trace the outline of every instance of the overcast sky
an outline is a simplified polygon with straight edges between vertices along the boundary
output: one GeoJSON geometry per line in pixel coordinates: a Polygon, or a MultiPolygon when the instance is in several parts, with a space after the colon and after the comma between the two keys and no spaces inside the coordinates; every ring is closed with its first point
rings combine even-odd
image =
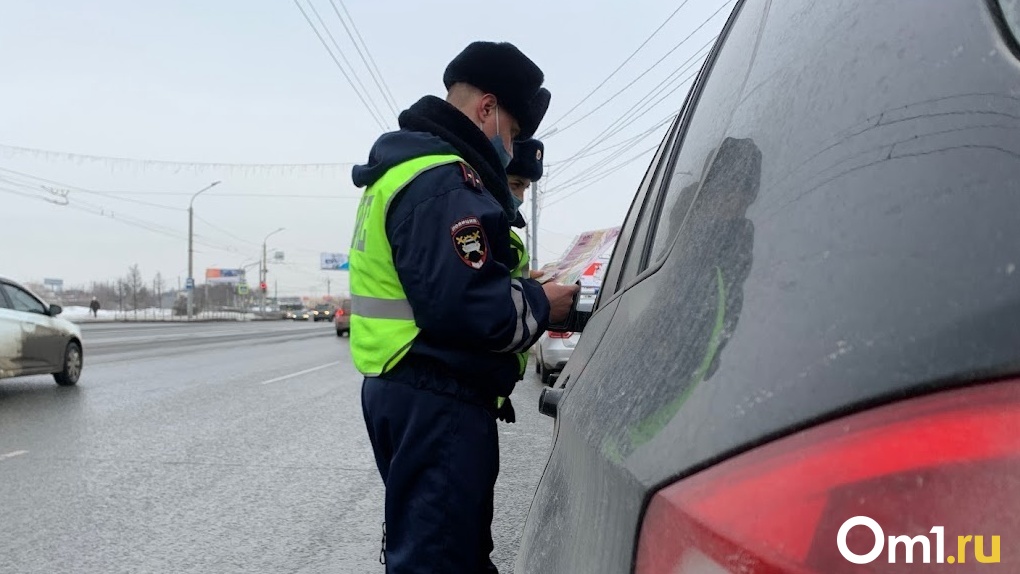
{"type": "MultiPolygon", "coordinates": [[[[122,276],[136,262],[149,280],[158,270],[173,284],[187,276],[187,209],[190,195],[214,181],[223,182],[195,201],[195,276],[202,278],[206,267],[237,267],[257,260],[265,235],[283,226],[267,245],[286,254],[286,264],[270,266],[270,284],[278,280],[280,295],[319,295],[347,291],[346,273],[318,271],[319,252],[347,252],[359,193],[350,180],[350,163],[363,162],[373,141],[383,131],[326,52],[293,0],[178,0],[158,3],[133,0],[11,0],[0,6],[0,170],[0,222],[0,274],[27,282],[60,277],[70,286],[122,276]],[[189,163],[244,164],[328,164],[295,168],[205,167],[189,163]],[[127,158],[180,163],[117,161],[100,158],[127,158]]],[[[604,80],[682,4],[649,0],[606,3],[524,0],[500,3],[344,0],[399,110],[426,94],[443,95],[442,73],[449,60],[474,39],[513,41],[544,69],[553,104],[539,133],[558,128],[546,141],[548,172],[539,229],[539,263],[555,260],[576,233],[620,224],[666,125],[655,127],[681,106],[689,84],[680,69],[719,32],[732,5],[721,0],[691,0],[613,77],[571,113],[560,119],[604,80]],[[564,163],[589,147],[586,157],[564,163]]],[[[390,130],[397,122],[328,0],[312,0],[390,130]]],[[[300,0],[314,23],[319,24],[307,0],[300,0]]]]}

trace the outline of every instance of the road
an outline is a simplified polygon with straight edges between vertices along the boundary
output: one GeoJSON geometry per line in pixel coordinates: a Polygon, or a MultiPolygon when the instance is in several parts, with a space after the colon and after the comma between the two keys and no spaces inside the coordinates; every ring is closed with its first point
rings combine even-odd
{"type": "MultiPolygon", "coordinates": [[[[86,366],[78,387],[60,388],[48,377],[0,380],[0,574],[168,572],[179,573],[383,573],[378,561],[382,516],[382,484],[372,458],[360,406],[360,378],[352,366],[347,338],[336,338],[331,325],[275,322],[200,324],[100,324],[85,326],[86,366]]],[[[531,373],[514,394],[518,424],[501,424],[501,473],[497,487],[494,559],[502,572],[510,572],[523,522],[549,450],[553,421],[535,410],[541,385],[531,373]]]]}

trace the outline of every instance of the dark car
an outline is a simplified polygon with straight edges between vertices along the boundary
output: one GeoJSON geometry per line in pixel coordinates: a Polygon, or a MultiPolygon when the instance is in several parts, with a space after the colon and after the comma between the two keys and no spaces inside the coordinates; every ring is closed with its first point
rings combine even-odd
{"type": "Polygon", "coordinates": [[[285,319],[288,319],[296,321],[308,321],[312,316],[310,311],[301,307],[300,309],[293,309],[286,311],[285,316],[284,314],[285,319]]]}
{"type": "Polygon", "coordinates": [[[594,313],[556,327],[583,333],[555,387],[544,391],[540,409],[556,417],[554,445],[526,522],[516,565],[517,573],[781,573],[1020,572],[1020,310],[1020,51],[1013,35],[1020,30],[1020,6],[1014,0],[875,1],[739,0],[641,183],[618,240],[594,313]]]}
{"type": "Polygon", "coordinates": [[[337,337],[341,337],[346,334],[350,335],[351,303],[350,299],[345,299],[337,309],[334,315],[334,323],[337,337]]]}
{"type": "Polygon", "coordinates": [[[334,306],[327,304],[321,304],[315,306],[311,311],[311,315],[314,322],[324,321],[328,321],[332,320],[335,312],[334,306]]]}

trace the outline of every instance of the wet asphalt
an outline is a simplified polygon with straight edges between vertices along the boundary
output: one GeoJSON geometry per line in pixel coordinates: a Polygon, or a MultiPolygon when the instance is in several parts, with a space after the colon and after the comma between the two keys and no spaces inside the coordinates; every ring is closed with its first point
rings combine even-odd
{"type": "MultiPolygon", "coordinates": [[[[383,490],[366,434],[360,403],[361,379],[351,363],[348,339],[336,337],[331,324],[271,322],[190,324],[97,324],[84,326],[86,365],[78,386],[61,389],[48,377],[0,380],[0,574],[65,573],[382,573],[379,561],[383,490]]],[[[497,485],[494,560],[502,573],[511,572],[523,523],[551,446],[552,420],[536,412],[541,383],[531,371],[514,393],[518,424],[501,424],[501,473],[497,485]]]]}

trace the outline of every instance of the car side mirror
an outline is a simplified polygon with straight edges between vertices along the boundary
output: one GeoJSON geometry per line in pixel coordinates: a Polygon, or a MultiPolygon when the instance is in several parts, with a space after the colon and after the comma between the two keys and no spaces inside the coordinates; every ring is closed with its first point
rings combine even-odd
{"type": "Polygon", "coordinates": [[[49,316],[56,317],[63,313],[63,308],[58,305],[50,305],[48,312],[49,316]]]}

